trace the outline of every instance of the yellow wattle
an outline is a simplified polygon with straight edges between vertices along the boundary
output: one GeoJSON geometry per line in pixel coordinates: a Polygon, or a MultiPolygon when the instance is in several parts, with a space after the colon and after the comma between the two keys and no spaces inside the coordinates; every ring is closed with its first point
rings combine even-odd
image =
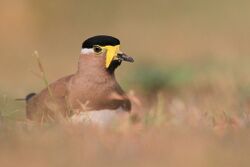
{"type": "Polygon", "coordinates": [[[117,54],[119,51],[119,49],[120,45],[115,45],[117,46],[105,46],[106,50],[106,59],[105,66],[107,69],[110,65],[112,61],[117,55],[117,54]]]}

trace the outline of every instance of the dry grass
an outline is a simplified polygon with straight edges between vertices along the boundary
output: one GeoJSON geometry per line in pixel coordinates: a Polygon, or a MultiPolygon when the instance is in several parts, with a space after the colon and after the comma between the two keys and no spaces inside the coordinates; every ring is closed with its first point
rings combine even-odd
{"type": "Polygon", "coordinates": [[[221,137],[214,134],[211,130],[176,127],[167,128],[163,127],[135,130],[133,127],[124,131],[105,131],[92,128],[85,128],[68,125],[66,126],[58,126],[42,129],[37,128],[28,130],[18,127],[16,130],[5,128],[1,130],[5,135],[1,134],[1,142],[0,161],[2,166],[239,166],[248,166],[248,159],[249,149],[247,148],[249,139],[248,130],[230,131],[228,135],[221,137]]]}
{"type": "Polygon", "coordinates": [[[230,101],[231,95],[220,93],[223,97],[225,95],[228,99],[224,99],[224,104],[219,101],[220,98],[215,99],[218,92],[210,92],[199,97],[193,89],[189,93],[185,92],[180,96],[166,94],[162,92],[157,95],[154,100],[150,99],[149,107],[139,105],[146,104],[146,98],[139,102],[139,98],[132,93],[129,94],[134,103],[135,108],[129,118],[120,120],[110,127],[105,129],[92,126],[75,125],[65,122],[58,124],[51,124],[35,125],[25,121],[12,121],[9,119],[3,119],[0,128],[1,132],[0,137],[0,162],[1,166],[107,166],[195,166],[248,166],[249,163],[247,155],[250,153],[249,118],[247,111],[242,113],[234,111],[235,107],[230,106],[236,102],[230,101]]]}

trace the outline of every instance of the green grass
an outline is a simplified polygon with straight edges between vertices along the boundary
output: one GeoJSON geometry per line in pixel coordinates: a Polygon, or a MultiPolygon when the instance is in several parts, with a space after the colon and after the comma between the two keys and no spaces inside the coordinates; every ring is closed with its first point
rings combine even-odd
{"type": "Polygon", "coordinates": [[[2,120],[10,120],[14,121],[23,120],[21,121],[25,120],[25,101],[16,101],[15,99],[11,98],[6,95],[0,94],[0,116],[2,120]]]}

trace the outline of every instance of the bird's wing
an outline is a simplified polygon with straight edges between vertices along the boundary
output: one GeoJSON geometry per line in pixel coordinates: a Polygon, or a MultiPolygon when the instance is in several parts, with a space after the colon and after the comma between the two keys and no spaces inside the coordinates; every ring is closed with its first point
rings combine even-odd
{"type": "Polygon", "coordinates": [[[66,115],[70,113],[67,103],[67,97],[68,89],[67,87],[68,83],[73,75],[69,75],[69,76],[64,77],[50,84],[47,88],[43,89],[40,93],[36,95],[31,99],[27,102],[27,109],[26,107],[27,114],[27,118],[31,119],[32,120],[36,120],[40,121],[43,120],[54,119],[55,117],[63,114],[64,117],[66,115]]]}

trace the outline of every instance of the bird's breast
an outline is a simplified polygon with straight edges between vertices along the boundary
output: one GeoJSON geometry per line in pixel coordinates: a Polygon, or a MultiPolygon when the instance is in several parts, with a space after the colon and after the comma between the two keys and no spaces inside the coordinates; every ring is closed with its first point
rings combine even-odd
{"type": "Polygon", "coordinates": [[[110,125],[115,122],[115,120],[119,119],[119,117],[128,115],[128,113],[127,112],[123,112],[123,108],[119,108],[115,110],[106,109],[100,110],[95,110],[84,112],[77,113],[73,115],[72,115],[71,119],[72,123],[88,125],[96,125],[102,127],[106,127],[104,126],[110,125]]]}

